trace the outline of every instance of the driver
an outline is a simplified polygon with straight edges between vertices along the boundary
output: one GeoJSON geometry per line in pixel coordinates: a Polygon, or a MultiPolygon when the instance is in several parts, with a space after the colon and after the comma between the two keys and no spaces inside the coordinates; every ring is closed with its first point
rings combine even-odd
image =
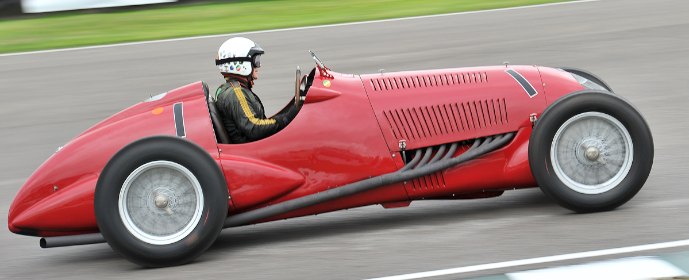
{"type": "Polygon", "coordinates": [[[270,118],[265,117],[263,104],[258,96],[251,90],[255,80],[258,79],[258,69],[261,65],[260,56],[265,52],[260,46],[247,38],[235,37],[227,40],[220,47],[215,61],[225,79],[225,83],[219,86],[215,95],[215,104],[232,143],[245,143],[265,138],[277,132],[286,126],[296,115],[299,109],[294,105],[290,105],[286,110],[270,118]]]}

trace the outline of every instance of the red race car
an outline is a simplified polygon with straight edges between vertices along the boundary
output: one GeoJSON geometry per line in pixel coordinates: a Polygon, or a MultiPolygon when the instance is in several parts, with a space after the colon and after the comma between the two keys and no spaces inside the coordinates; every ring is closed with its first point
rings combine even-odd
{"type": "Polygon", "coordinates": [[[37,169],[18,192],[9,211],[8,226],[13,233],[42,237],[39,244],[44,248],[104,242],[136,264],[155,267],[177,265],[192,261],[212,244],[222,229],[381,203],[386,208],[408,206],[413,199],[474,199],[500,196],[505,190],[540,186],[544,192],[565,207],[580,213],[611,210],[630,200],[644,184],[651,169],[654,153],[652,136],[645,120],[633,106],[615,94],[602,80],[584,70],[512,65],[359,75],[334,73],[313,56],[317,66],[303,77],[297,69],[294,104],[301,109],[290,125],[268,138],[244,144],[231,144],[206,85],[200,81],[153,97],[120,112],[87,130],[64,146],[37,169]]]}

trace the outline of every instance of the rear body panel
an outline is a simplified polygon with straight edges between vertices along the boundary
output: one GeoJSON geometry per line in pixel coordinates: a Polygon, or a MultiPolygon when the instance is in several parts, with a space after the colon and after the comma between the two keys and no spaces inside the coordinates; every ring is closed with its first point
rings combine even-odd
{"type": "Polygon", "coordinates": [[[185,128],[185,138],[204,148],[214,158],[218,158],[217,148],[204,99],[201,82],[167,92],[161,99],[137,104],[97,124],[68,143],[48,159],[30,176],[13,201],[8,218],[10,231],[26,234],[44,236],[61,235],[74,232],[93,232],[97,231],[93,202],[93,196],[98,177],[103,168],[114,154],[126,145],[142,138],[155,135],[177,135],[176,122],[173,112],[173,104],[182,103],[184,114],[183,124],[185,128]]]}

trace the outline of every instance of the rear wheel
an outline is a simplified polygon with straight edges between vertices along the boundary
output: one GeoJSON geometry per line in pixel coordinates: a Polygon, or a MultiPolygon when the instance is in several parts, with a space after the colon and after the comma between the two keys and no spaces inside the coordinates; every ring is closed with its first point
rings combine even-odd
{"type": "Polygon", "coordinates": [[[529,142],[529,160],[534,177],[543,191],[563,206],[578,212],[590,212],[611,210],[627,202],[638,192],[645,182],[650,172],[653,160],[653,140],[649,129],[643,117],[628,103],[616,96],[596,91],[586,91],[572,94],[564,97],[554,103],[544,112],[534,128],[529,142]]]}
{"type": "Polygon", "coordinates": [[[189,262],[201,254],[215,241],[222,227],[227,211],[227,188],[222,174],[214,160],[203,150],[190,142],[170,137],[154,137],[141,140],[126,147],[116,154],[105,168],[99,179],[94,199],[97,222],[103,236],[113,249],[123,255],[131,261],[144,266],[155,267],[177,265],[189,262]]]}

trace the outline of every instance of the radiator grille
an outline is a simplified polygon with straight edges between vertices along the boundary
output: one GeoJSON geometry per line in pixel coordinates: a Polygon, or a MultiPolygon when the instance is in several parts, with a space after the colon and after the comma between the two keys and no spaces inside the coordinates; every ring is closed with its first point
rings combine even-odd
{"type": "Polygon", "coordinates": [[[488,76],[486,72],[468,72],[464,73],[449,73],[429,75],[421,75],[394,77],[371,78],[370,83],[374,91],[385,91],[405,89],[427,88],[436,87],[460,85],[469,84],[484,83],[488,82],[488,76]]]}
{"type": "Polygon", "coordinates": [[[393,136],[397,139],[408,139],[415,140],[469,131],[497,126],[504,126],[508,123],[505,99],[493,99],[454,103],[439,105],[425,106],[388,110],[383,112],[384,115],[391,128],[393,136]]]}

